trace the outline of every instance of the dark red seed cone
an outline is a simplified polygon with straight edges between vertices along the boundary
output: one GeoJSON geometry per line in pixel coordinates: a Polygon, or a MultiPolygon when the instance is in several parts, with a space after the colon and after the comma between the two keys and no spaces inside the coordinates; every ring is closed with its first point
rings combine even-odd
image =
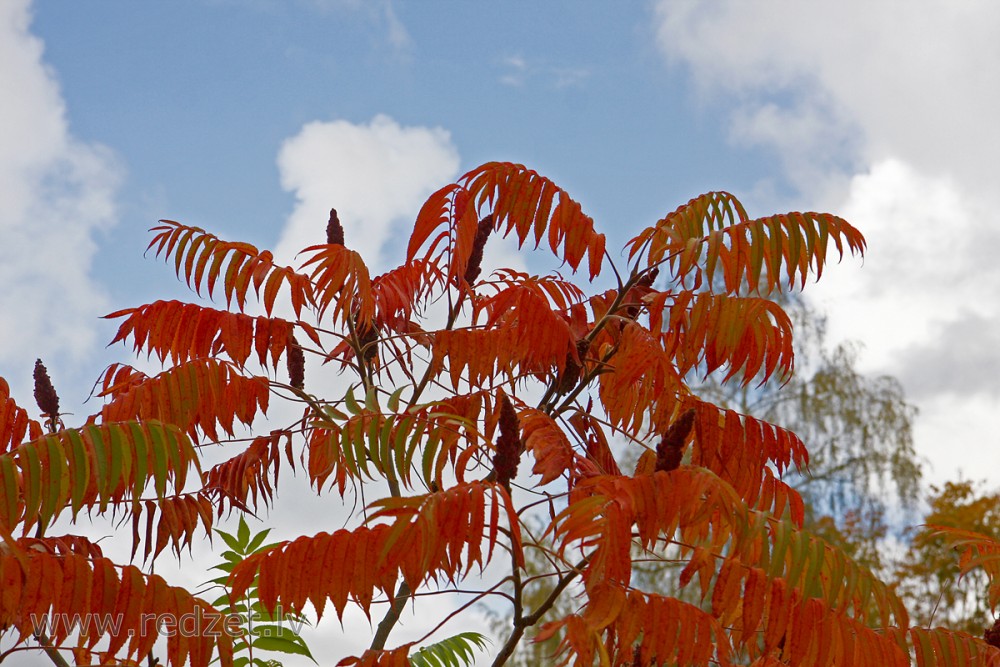
{"type": "Polygon", "coordinates": [[[305,366],[304,352],[293,336],[290,336],[286,351],[286,364],[290,385],[298,389],[304,389],[304,364],[305,366]]]}
{"type": "Polygon", "coordinates": [[[1000,648],[1000,618],[993,625],[984,632],[984,638],[986,642],[992,646],[1000,648]]]}
{"type": "Polygon", "coordinates": [[[576,346],[577,356],[580,360],[579,364],[571,353],[567,353],[567,357],[562,371],[559,377],[559,383],[556,390],[561,394],[567,393],[573,389],[580,380],[583,369],[582,363],[589,348],[589,342],[584,338],[577,340],[576,346]]]}
{"type": "Polygon", "coordinates": [[[659,268],[654,268],[637,281],[636,286],[650,289],[658,276],[659,272],[659,268]]]}
{"type": "MultiPolygon", "coordinates": [[[[642,276],[636,283],[634,289],[637,297],[640,298],[648,293],[652,290],[652,286],[658,276],[659,268],[654,268],[649,272],[642,276]]],[[[633,320],[637,318],[640,312],[640,307],[636,302],[626,308],[626,317],[633,320]]]]}
{"type": "Polygon", "coordinates": [[[668,472],[678,468],[683,457],[685,442],[694,424],[695,412],[692,408],[684,412],[674,423],[672,423],[662,437],[656,449],[657,455],[655,470],[668,472]]]}
{"type": "Polygon", "coordinates": [[[521,451],[521,444],[519,422],[515,409],[506,395],[501,395],[500,404],[500,413],[498,426],[499,434],[496,445],[493,463],[497,482],[510,491],[510,481],[516,477],[521,451]]]}
{"type": "Polygon", "coordinates": [[[369,363],[378,356],[378,349],[377,342],[379,337],[378,330],[372,325],[358,332],[359,344],[362,351],[364,362],[369,363]]]}
{"type": "Polygon", "coordinates": [[[567,353],[567,357],[562,371],[559,376],[557,390],[559,394],[564,394],[570,392],[576,385],[579,380],[582,366],[575,361],[571,353],[567,353]]]}
{"type": "Polygon", "coordinates": [[[327,243],[344,246],[345,242],[344,230],[340,222],[336,209],[331,209],[329,220],[326,230],[327,239],[327,243]]]}
{"type": "Polygon", "coordinates": [[[479,221],[476,234],[464,277],[467,283],[471,284],[477,279],[481,272],[481,264],[483,259],[484,247],[493,229],[493,217],[491,213],[479,221]]]}
{"type": "Polygon", "coordinates": [[[34,381],[34,396],[37,404],[42,413],[51,418],[55,418],[59,413],[59,399],[51,381],[46,368],[40,359],[37,359],[35,364],[33,373],[34,381]]]}

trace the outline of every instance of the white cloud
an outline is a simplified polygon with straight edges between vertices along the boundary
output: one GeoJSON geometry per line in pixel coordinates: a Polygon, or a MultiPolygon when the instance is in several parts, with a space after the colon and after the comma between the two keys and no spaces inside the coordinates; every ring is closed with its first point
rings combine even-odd
{"type": "Polygon", "coordinates": [[[12,0],[0,4],[0,91],[4,100],[0,107],[0,241],[0,372],[16,386],[19,378],[29,379],[34,357],[80,361],[94,348],[97,317],[107,310],[104,294],[91,278],[90,269],[96,248],[95,233],[109,229],[116,222],[115,197],[121,173],[107,148],[78,142],[68,130],[65,105],[54,74],[43,60],[43,43],[30,32],[30,1],[12,0]]]}
{"type": "Polygon", "coordinates": [[[325,228],[330,208],[336,208],[345,230],[346,244],[361,253],[374,272],[382,268],[381,252],[384,245],[399,235],[408,238],[410,225],[400,226],[401,222],[411,223],[427,196],[456,177],[460,159],[448,132],[440,128],[403,127],[387,116],[378,115],[368,124],[356,125],[343,120],[307,123],[296,136],[284,141],[278,159],[282,187],[295,193],[296,205],[282,234],[275,254],[287,261],[302,248],[325,241],[325,228]]]}
{"type": "MultiPolygon", "coordinates": [[[[393,0],[379,0],[375,2],[368,0],[302,0],[306,7],[325,12],[363,12],[372,24],[385,31],[385,38],[397,53],[405,53],[412,45],[412,39],[405,25],[399,17],[395,10],[393,0]]],[[[270,1],[280,7],[281,2],[275,3],[270,1]]],[[[238,4],[246,1],[238,0],[238,4]]]]}
{"type": "Polygon", "coordinates": [[[991,213],[987,202],[964,192],[960,185],[949,179],[926,177],[898,160],[886,160],[851,178],[842,202],[833,209],[863,231],[869,244],[864,263],[849,261],[831,269],[818,284],[809,286],[806,291],[832,309],[831,332],[835,337],[849,336],[865,341],[870,357],[885,365],[899,349],[925,341],[935,333],[934,322],[954,319],[970,309],[985,316],[996,309],[989,292],[1000,286],[1000,268],[973,259],[982,249],[983,238],[995,235],[981,226],[991,213]]]}
{"type": "Polygon", "coordinates": [[[518,71],[523,71],[527,69],[527,61],[520,55],[516,54],[503,58],[502,63],[518,71]]]}
{"type": "Polygon", "coordinates": [[[404,50],[408,48],[412,45],[412,39],[405,26],[399,18],[396,13],[391,2],[385,2],[383,6],[383,16],[386,26],[388,39],[391,45],[398,50],[404,50]]]}
{"type": "MultiPolygon", "coordinates": [[[[307,123],[296,135],[286,140],[279,151],[278,164],[282,186],[295,194],[296,204],[282,231],[275,253],[280,262],[298,264],[294,257],[302,248],[326,242],[325,231],[330,207],[336,208],[345,231],[345,245],[361,253],[373,276],[402,261],[406,243],[416,215],[429,194],[457,178],[459,157],[447,131],[440,128],[403,127],[387,116],[379,115],[366,124],[355,124],[342,120],[307,123]]],[[[304,474],[294,480],[282,477],[282,495],[267,523],[282,527],[282,538],[342,528],[351,511],[350,500],[346,509],[332,491],[319,500],[308,487],[304,474]],[[320,512],[324,520],[317,521],[320,512]]],[[[348,372],[341,375],[337,364],[321,365],[320,359],[310,355],[306,361],[306,387],[309,392],[332,400],[341,397],[356,378],[348,372]]],[[[287,425],[301,417],[301,406],[277,401],[271,408],[267,422],[255,424],[258,433],[287,425]]],[[[368,501],[379,495],[378,489],[367,489],[368,501]]]]}
{"type": "Polygon", "coordinates": [[[908,3],[905,12],[895,3],[852,0],[836,3],[804,3],[791,0],[754,2],[728,0],[698,4],[659,2],[659,44],[668,56],[692,66],[696,81],[707,90],[736,92],[750,108],[783,98],[789,107],[821,112],[841,132],[859,132],[864,145],[858,156],[868,162],[894,156],[934,175],[947,172],[979,184],[987,182],[989,158],[1000,150],[1000,133],[992,132],[1000,91],[995,85],[1000,67],[1000,43],[994,38],[1000,28],[1000,5],[926,0],[908,3]]]}
{"type": "Polygon", "coordinates": [[[508,86],[517,87],[524,85],[528,69],[528,65],[525,59],[521,55],[515,54],[502,59],[501,64],[507,71],[501,75],[499,81],[503,84],[508,86]]]}
{"type": "Polygon", "coordinates": [[[957,465],[974,474],[1000,464],[994,437],[986,426],[1000,394],[1000,378],[983,371],[1000,367],[996,336],[1000,328],[1000,272],[993,251],[1000,236],[1000,196],[995,187],[995,160],[1000,151],[1000,133],[993,127],[1000,102],[1000,40],[1000,5],[923,0],[901,6],[891,2],[802,3],[791,0],[756,2],[725,0],[697,4],[662,1],[656,5],[657,42],[670,61],[688,67],[705,100],[724,99],[732,108],[730,131],[733,141],[773,149],[783,178],[800,191],[795,201],[769,201],[767,206],[820,208],[842,215],[861,229],[870,244],[863,269],[854,262],[832,268],[820,284],[806,289],[828,307],[833,336],[860,339],[867,345],[862,364],[899,375],[921,408],[917,447],[933,461],[932,475],[953,476],[957,465]],[[979,446],[974,468],[952,459],[940,440],[960,412],[962,445],[979,446]]]}
{"type": "Polygon", "coordinates": [[[991,395],[995,399],[1000,399],[996,380],[1000,375],[1000,357],[996,353],[996,341],[1000,340],[1000,319],[994,315],[986,316],[971,312],[965,312],[943,322],[932,322],[932,335],[929,342],[921,342],[904,347],[897,352],[899,373],[913,396],[917,397],[947,394],[959,398],[983,394],[991,395]],[[934,344],[939,341],[948,341],[945,345],[934,344]]]}
{"type": "MultiPolygon", "coordinates": [[[[341,120],[309,123],[284,143],[277,158],[282,186],[295,194],[296,204],[281,234],[275,256],[287,263],[302,248],[325,241],[325,229],[329,208],[336,208],[345,230],[345,243],[362,254],[374,275],[400,262],[416,215],[428,195],[458,177],[459,157],[448,132],[441,128],[405,127],[383,114],[362,125],[341,120]]],[[[293,481],[283,470],[281,495],[265,523],[279,528],[271,537],[286,538],[356,526],[360,509],[349,494],[345,505],[333,491],[318,497],[309,489],[301,471],[293,481]]],[[[373,627],[357,608],[347,612],[341,631],[331,609],[329,615],[316,630],[304,632],[315,655],[332,657],[334,661],[346,655],[362,653],[372,639],[373,627]]],[[[419,639],[467,598],[448,595],[422,598],[406,607],[403,619],[390,638],[389,646],[419,639]]],[[[353,377],[348,373],[339,376],[336,365],[321,366],[317,358],[309,356],[306,369],[306,389],[320,397],[342,397],[353,377]]],[[[484,275],[499,265],[524,270],[526,265],[513,240],[496,236],[485,246],[484,275]]],[[[301,414],[301,407],[275,404],[270,411],[269,425],[257,424],[259,432],[295,421],[301,414]]],[[[431,642],[464,629],[488,632],[483,617],[477,612],[462,616],[462,629],[450,623],[431,642]]],[[[431,325],[442,320],[445,303],[441,301],[428,308],[431,325]]],[[[365,488],[365,502],[385,494],[377,488],[365,488]]],[[[386,609],[383,604],[372,609],[372,620],[376,625],[386,609]]],[[[290,659],[285,664],[308,664],[290,659]]]]}
{"type": "Polygon", "coordinates": [[[530,62],[520,54],[513,54],[500,59],[499,64],[504,70],[498,79],[501,84],[512,87],[522,87],[531,80],[543,83],[547,87],[555,89],[562,89],[582,86],[591,73],[588,69],[580,67],[558,66],[530,62]]]}

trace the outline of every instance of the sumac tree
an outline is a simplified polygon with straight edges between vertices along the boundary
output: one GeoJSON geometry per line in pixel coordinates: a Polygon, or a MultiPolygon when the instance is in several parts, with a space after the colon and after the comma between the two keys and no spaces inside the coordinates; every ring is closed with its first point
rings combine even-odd
{"type": "MultiPolygon", "coordinates": [[[[792,321],[769,293],[803,287],[809,274],[821,275],[829,252],[861,254],[864,237],[846,221],[828,214],[799,212],[753,219],[728,192],[695,197],[628,241],[620,267],[580,205],[551,181],[520,165],[489,162],[434,193],[420,210],[401,265],[374,277],[332,213],[325,242],[305,249],[299,268],[277,265],[271,253],[172,221],[156,226],[150,247],[197,293],[224,300],[227,309],[164,300],[117,312],[118,340],[161,360],[166,370],[152,376],[125,364],[109,368],[97,384],[105,405],[81,427],[44,429],[3,393],[0,414],[0,581],[0,627],[23,641],[32,634],[31,613],[119,613],[131,630],[142,613],[181,613],[210,605],[132,566],[116,566],[85,539],[48,536],[46,530],[58,516],[115,513],[132,521],[133,550],[150,559],[211,530],[214,516],[271,505],[281,462],[303,467],[311,485],[333,503],[366,487],[369,502],[348,527],[305,535],[252,554],[232,569],[229,597],[236,600],[252,587],[266,608],[342,617],[349,604],[376,616],[370,649],[340,665],[405,665],[415,646],[390,641],[403,606],[420,595],[475,590],[452,614],[459,616],[482,598],[511,605],[512,622],[492,661],[502,665],[521,640],[556,638],[559,652],[551,661],[584,665],[826,665],[987,664],[999,652],[964,633],[912,628],[896,592],[836,548],[802,530],[803,500],[781,477],[808,462],[807,446],[791,431],[701,399],[683,379],[695,368],[740,385],[784,377],[793,365],[792,321]],[[483,248],[497,235],[552,252],[565,271],[606,282],[607,289],[588,290],[587,281],[501,269],[482,272],[483,248]],[[632,578],[635,558],[681,560],[684,595],[643,590],[632,578]],[[239,424],[252,425],[276,397],[300,402],[301,419],[246,441],[233,437],[239,424]],[[309,390],[323,363],[341,367],[351,387],[343,395],[321,396],[309,390]],[[227,440],[233,457],[203,470],[197,444],[227,440]],[[523,569],[525,549],[543,549],[548,568],[528,577],[523,569]],[[575,594],[574,613],[546,618],[557,597],[575,594]],[[621,447],[643,449],[634,470],[619,466],[621,447]],[[532,588],[553,581],[547,597],[530,605],[532,588]]],[[[73,658],[82,664],[148,657],[156,636],[104,632],[109,645],[97,655],[98,633],[75,636],[73,658]]],[[[172,637],[166,653],[169,664],[206,665],[214,653],[229,665],[233,646],[227,637],[172,637]]],[[[443,655],[468,655],[465,634],[443,639],[430,633],[443,655]]],[[[70,638],[42,637],[53,651],[70,638]]]]}

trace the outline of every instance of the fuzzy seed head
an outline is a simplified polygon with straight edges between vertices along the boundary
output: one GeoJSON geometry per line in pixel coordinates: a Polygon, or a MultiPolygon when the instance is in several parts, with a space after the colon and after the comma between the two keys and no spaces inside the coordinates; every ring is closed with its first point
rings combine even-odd
{"type": "Polygon", "coordinates": [[[51,381],[46,368],[40,359],[37,359],[35,364],[33,373],[34,383],[34,396],[37,404],[43,415],[53,418],[59,414],[59,399],[51,381]]]}
{"type": "Polygon", "coordinates": [[[654,268],[644,275],[637,281],[636,286],[651,289],[653,284],[658,276],[659,272],[659,268],[654,268]]]}
{"type": "Polygon", "coordinates": [[[1000,618],[992,626],[986,629],[984,636],[985,641],[992,646],[1000,648],[1000,618]]]}
{"type": "MultiPolygon", "coordinates": [[[[642,276],[636,283],[631,294],[635,294],[635,298],[640,299],[652,290],[652,286],[658,276],[659,268],[655,268],[642,276]]],[[[640,312],[639,302],[634,302],[626,308],[625,313],[627,318],[634,320],[639,316],[640,312]]]]}
{"type": "Polygon", "coordinates": [[[493,463],[497,482],[510,491],[510,481],[516,477],[521,451],[521,443],[519,423],[516,411],[506,395],[501,395],[500,402],[500,413],[498,426],[499,434],[496,445],[493,463]]]}
{"type": "Polygon", "coordinates": [[[655,470],[668,472],[678,468],[683,457],[685,442],[694,425],[695,412],[692,408],[682,414],[677,420],[668,427],[656,449],[657,456],[655,470]]]}
{"type": "Polygon", "coordinates": [[[375,359],[378,355],[378,349],[377,342],[379,338],[379,332],[372,324],[358,333],[359,344],[362,351],[364,363],[368,363],[375,359]]]}
{"type": "Polygon", "coordinates": [[[328,224],[326,229],[327,243],[336,245],[345,246],[345,241],[344,230],[340,222],[336,209],[331,208],[328,224]]]}
{"type": "Polygon", "coordinates": [[[568,352],[566,358],[563,369],[559,377],[559,382],[557,390],[561,395],[572,391],[580,379],[583,368],[582,362],[586,353],[589,348],[589,342],[584,338],[578,340],[576,344],[576,352],[580,362],[577,361],[572,352],[568,352]]]}
{"type": "Polygon", "coordinates": [[[305,360],[303,351],[293,336],[290,336],[286,351],[286,364],[290,385],[300,390],[304,388],[304,368],[305,360]]]}
{"type": "Polygon", "coordinates": [[[494,220],[492,214],[486,216],[479,221],[476,234],[464,277],[466,282],[470,284],[476,280],[481,272],[481,265],[483,258],[484,247],[493,229],[494,220]]]}

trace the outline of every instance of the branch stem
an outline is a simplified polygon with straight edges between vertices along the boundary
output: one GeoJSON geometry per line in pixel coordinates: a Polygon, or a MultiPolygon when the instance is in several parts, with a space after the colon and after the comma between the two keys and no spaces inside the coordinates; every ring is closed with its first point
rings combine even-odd
{"type": "Polygon", "coordinates": [[[573,579],[580,575],[589,560],[589,556],[583,559],[571,570],[561,577],[547,598],[529,616],[520,616],[521,609],[515,608],[515,613],[512,632],[492,663],[492,667],[501,667],[509,659],[520,642],[526,629],[537,624],[555,603],[567,586],[571,583],[573,579]]]}

